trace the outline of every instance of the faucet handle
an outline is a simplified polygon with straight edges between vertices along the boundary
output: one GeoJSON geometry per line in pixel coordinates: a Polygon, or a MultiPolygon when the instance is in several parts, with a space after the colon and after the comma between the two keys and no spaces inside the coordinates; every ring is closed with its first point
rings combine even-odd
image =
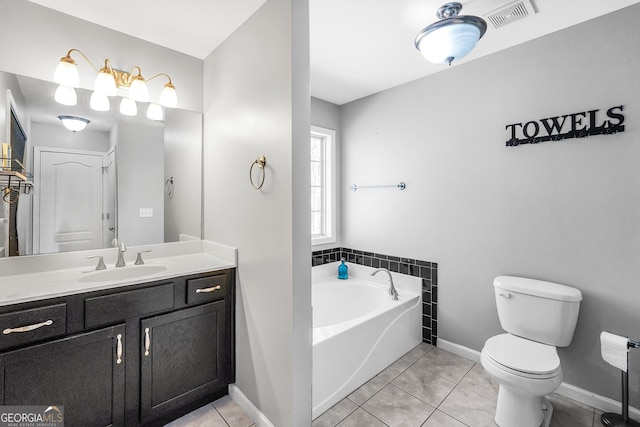
{"type": "Polygon", "coordinates": [[[99,258],[99,259],[98,263],[95,269],[96,271],[99,270],[105,270],[106,268],[106,266],[103,259],[103,256],[90,256],[85,258],[90,259],[99,258]]]}
{"type": "Polygon", "coordinates": [[[119,249],[119,251],[124,252],[127,250],[126,246],[123,242],[119,242],[117,238],[114,238],[112,241],[112,246],[119,249]]]}
{"type": "Polygon", "coordinates": [[[142,250],[144,251],[140,251],[137,253],[137,257],[136,260],[134,264],[137,265],[142,265],[144,264],[144,260],[142,258],[142,253],[147,253],[152,251],[150,250],[142,250]]]}

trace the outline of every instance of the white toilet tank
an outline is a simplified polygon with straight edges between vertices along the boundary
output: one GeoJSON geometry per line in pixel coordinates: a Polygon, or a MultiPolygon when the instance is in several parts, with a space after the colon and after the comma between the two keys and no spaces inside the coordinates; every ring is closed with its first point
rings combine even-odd
{"type": "Polygon", "coordinates": [[[554,283],[532,279],[510,276],[498,276],[494,281],[494,287],[498,313],[501,325],[504,330],[514,335],[542,343],[558,347],[565,347],[569,345],[572,339],[577,321],[580,303],[582,296],[581,291],[572,287],[554,283]]]}

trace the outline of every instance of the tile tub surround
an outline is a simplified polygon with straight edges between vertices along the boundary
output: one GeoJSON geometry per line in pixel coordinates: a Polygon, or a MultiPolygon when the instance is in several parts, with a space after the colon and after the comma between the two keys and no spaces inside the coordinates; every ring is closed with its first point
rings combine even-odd
{"type": "Polygon", "coordinates": [[[438,263],[369,252],[347,248],[340,247],[312,252],[312,267],[339,261],[343,258],[350,263],[376,268],[386,268],[393,272],[422,278],[423,313],[422,336],[423,342],[435,345],[437,341],[437,289],[438,285],[437,276],[438,263]]]}
{"type": "MultiPolygon", "coordinates": [[[[484,369],[480,364],[423,342],[346,398],[339,402],[315,420],[311,427],[379,426],[432,427],[495,427],[494,417],[498,390],[498,384],[484,369]]],[[[553,393],[549,398],[554,406],[554,413],[550,427],[602,427],[600,411],[553,393]]]]}

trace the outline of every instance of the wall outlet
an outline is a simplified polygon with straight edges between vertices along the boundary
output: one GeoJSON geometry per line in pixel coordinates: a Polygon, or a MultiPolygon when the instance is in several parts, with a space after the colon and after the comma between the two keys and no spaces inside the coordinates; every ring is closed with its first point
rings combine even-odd
{"type": "Polygon", "coordinates": [[[153,208],[139,208],[139,217],[142,218],[148,218],[153,217],[153,208]]]}

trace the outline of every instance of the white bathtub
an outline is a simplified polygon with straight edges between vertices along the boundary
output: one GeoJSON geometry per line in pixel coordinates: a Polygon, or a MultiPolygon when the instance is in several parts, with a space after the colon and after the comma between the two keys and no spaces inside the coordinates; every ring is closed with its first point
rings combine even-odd
{"type": "Polygon", "coordinates": [[[400,297],[397,301],[392,300],[388,292],[388,276],[382,272],[373,277],[369,276],[375,269],[348,263],[350,276],[349,280],[337,280],[336,275],[338,262],[321,266],[313,267],[312,292],[313,318],[313,369],[312,402],[314,419],[366,382],[421,342],[422,318],[421,295],[421,279],[409,276],[392,273],[400,297]]]}

